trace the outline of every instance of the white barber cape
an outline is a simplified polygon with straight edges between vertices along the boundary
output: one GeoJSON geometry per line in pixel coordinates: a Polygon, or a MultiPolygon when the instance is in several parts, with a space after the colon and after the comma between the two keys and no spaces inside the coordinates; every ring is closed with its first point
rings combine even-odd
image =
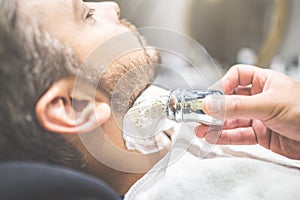
{"type": "Polygon", "coordinates": [[[254,146],[242,146],[238,147],[232,146],[216,146],[211,154],[210,158],[201,159],[193,155],[193,152],[187,152],[178,160],[163,170],[159,170],[161,162],[165,162],[163,159],[149,172],[134,185],[131,188],[125,196],[125,200],[197,200],[201,199],[208,200],[230,200],[234,199],[265,200],[300,199],[300,161],[291,160],[276,154],[257,145],[254,146]]]}

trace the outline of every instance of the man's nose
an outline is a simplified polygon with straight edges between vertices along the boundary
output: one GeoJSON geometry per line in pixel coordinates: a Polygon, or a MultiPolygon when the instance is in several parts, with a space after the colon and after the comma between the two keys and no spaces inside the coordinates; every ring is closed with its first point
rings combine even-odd
{"type": "Polygon", "coordinates": [[[108,2],[90,3],[86,3],[89,4],[91,8],[95,9],[95,15],[99,17],[99,20],[103,20],[106,19],[114,22],[115,23],[119,23],[120,13],[120,8],[118,4],[114,2],[108,1],[108,2]]]}

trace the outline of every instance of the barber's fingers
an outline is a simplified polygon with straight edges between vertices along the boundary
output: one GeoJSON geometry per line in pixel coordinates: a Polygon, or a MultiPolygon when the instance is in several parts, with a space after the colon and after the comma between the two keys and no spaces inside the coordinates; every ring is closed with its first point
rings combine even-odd
{"type": "Polygon", "coordinates": [[[208,126],[204,125],[200,125],[196,127],[195,130],[196,136],[200,138],[204,138],[207,134],[207,132],[209,128],[208,126]]]}
{"type": "MultiPolygon", "coordinates": [[[[252,127],[247,127],[245,128],[240,128],[228,130],[223,130],[217,142],[217,144],[224,145],[250,145],[257,144],[258,142],[256,138],[256,135],[252,127]]],[[[209,143],[214,142],[216,141],[210,141],[210,139],[208,138],[206,139],[209,143]]]]}
{"type": "MultiPolygon", "coordinates": [[[[242,128],[251,127],[252,123],[252,120],[248,119],[233,119],[231,120],[225,120],[223,127],[224,130],[229,130],[238,128],[242,128]]],[[[209,126],[205,125],[200,125],[195,128],[195,132],[198,138],[204,138],[207,134],[208,129],[209,131],[209,126]]]]}
{"type": "Polygon", "coordinates": [[[243,95],[248,96],[253,95],[252,91],[252,87],[250,86],[238,86],[234,91],[234,93],[232,94],[239,95],[243,95]]]}
{"type": "Polygon", "coordinates": [[[252,119],[228,119],[230,120],[225,120],[225,122],[223,128],[225,130],[238,128],[245,127],[250,127],[252,124],[252,119]]]}
{"type": "Polygon", "coordinates": [[[248,65],[235,65],[226,73],[222,79],[223,89],[226,95],[227,94],[233,94],[235,90],[238,86],[247,86],[253,84],[257,85],[257,84],[261,86],[262,89],[264,83],[268,77],[269,75],[265,69],[263,69],[256,67],[248,65]]]}
{"type": "Polygon", "coordinates": [[[195,131],[198,138],[205,138],[207,142],[212,143],[214,143],[222,145],[250,145],[257,144],[258,142],[256,134],[252,127],[245,127],[223,130],[221,134],[217,140],[214,138],[208,137],[207,138],[208,134],[207,132],[209,128],[206,126],[198,126],[195,131]]]}
{"type": "Polygon", "coordinates": [[[206,97],[203,102],[203,109],[205,113],[211,116],[215,117],[219,119],[225,119],[223,118],[230,119],[240,118],[255,119],[264,119],[269,117],[268,115],[272,112],[273,108],[272,98],[271,100],[266,94],[259,94],[251,96],[231,95],[225,95],[225,98],[220,98],[219,96],[215,96],[211,95],[206,97]]]}
{"type": "Polygon", "coordinates": [[[259,144],[264,147],[268,149],[270,149],[270,144],[271,140],[270,129],[267,128],[264,124],[264,123],[259,120],[253,120],[252,125],[248,127],[242,127],[224,130],[222,132],[216,143],[216,140],[210,140],[209,136],[204,138],[210,143],[215,143],[223,145],[248,145],[259,144]]]}

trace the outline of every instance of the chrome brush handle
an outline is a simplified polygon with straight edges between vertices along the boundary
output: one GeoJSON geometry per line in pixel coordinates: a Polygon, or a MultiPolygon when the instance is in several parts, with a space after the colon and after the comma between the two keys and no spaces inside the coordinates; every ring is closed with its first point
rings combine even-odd
{"type": "Polygon", "coordinates": [[[216,90],[191,90],[177,89],[172,91],[171,90],[166,107],[166,114],[168,119],[173,120],[179,122],[198,122],[207,125],[222,125],[223,121],[214,118],[210,116],[205,114],[202,108],[203,99],[209,95],[223,95],[223,92],[216,90]]]}

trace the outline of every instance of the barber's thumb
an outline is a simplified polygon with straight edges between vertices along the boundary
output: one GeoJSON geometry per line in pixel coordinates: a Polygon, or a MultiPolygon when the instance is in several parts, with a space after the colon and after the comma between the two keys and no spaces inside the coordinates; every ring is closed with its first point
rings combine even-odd
{"type": "Polygon", "coordinates": [[[257,96],[250,96],[232,95],[216,96],[210,95],[212,96],[207,96],[204,100],[203,105],[203,109],[205,113],[214,117],[219,118],[224,118],[224,117],[228,119],[233,118],[249,118],[262,119],[268,112],[269,107],[265,101],[261,97],[257,96]]]}
{"type": "Polygon", "coordinates": [[[225,113],[225,96],[223,95],[208,95],[210,96],[206,96],[203,102],[203,111],[207,114],[214,117],[221,119],[224,119],[225,113]]]}

